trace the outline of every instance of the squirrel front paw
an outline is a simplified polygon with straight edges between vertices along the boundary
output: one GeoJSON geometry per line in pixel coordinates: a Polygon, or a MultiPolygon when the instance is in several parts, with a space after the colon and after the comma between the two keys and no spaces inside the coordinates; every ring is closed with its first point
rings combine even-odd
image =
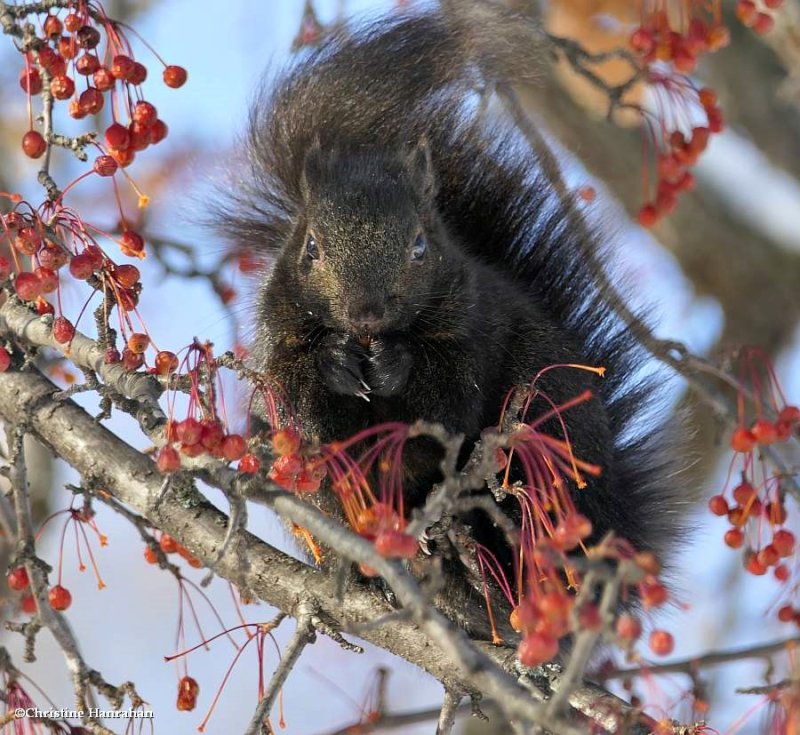
{"type": "Polygon", "coordinates": [[[366,379],[370,386],[373,395],[388,397],[395,395],[404,389],[407,384],[413,359],[411,354],[402,342],[396,341],[374,340],[370,346],[366,370],[366,379]]]}
{"type": "Polygon", "coordinates": [[[363,347],[349,336],[345,334],[332,333],[325,337],[316,351],[317,366],[325,383],[330,390],[338,394],[356,396],[367,398],[370,388],[366,381],[362,369],[366,357],[366,353],[363,347]]]}

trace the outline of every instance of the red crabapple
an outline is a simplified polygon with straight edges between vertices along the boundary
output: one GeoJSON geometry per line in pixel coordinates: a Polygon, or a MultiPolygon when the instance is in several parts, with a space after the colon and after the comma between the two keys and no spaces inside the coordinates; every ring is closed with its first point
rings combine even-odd
{"type": "Polygon", "coordinates": [[[47,149],[47,145],[43,136],[38,131],[30,130],[23,135],[22,144],[22,148],[24,152],[28,157],[36,159],[41,157],[47,149]]]}
{"type": "Polygon", "coordinates": [[[674,638],[669,632],[662,630],[654,630],[650,636],[650,648],[656,655],[663,656],[668,655],[674,648],[674,638]]]}
{"type": "Polygon", "coordinates": [[[187,80],[188,74],[185,68],[175,65],[169,65],[164,69],[163,76],[164,81],[167,86],[173,88],[180,88],[187,80]]]}
{"type": "Polygon", "coordinates": [[[163,473],[167,473],[174,472],[180,469],[181,463],[179,454],[175,448],[170,445],[166,445],[159,450],[157,460],[158,469],[163,473]]]}
{"type": "Polygon", "coordinates": [[[51,607],[55,610],[60,611],[64,611],[70,607],[72,600],[72,596],[68,589],[67,589],[61,585],[56,585],[49,590],[48,596],[51,607]]]}
{"type": "Polygon", "coordinates": [[[35,301],[41,292],[41,285],[39,279],[34,273],[22,272],[17,275],[14,282],[15,290],[19,298],[24,301],[35,301]]]}
{"type": "Polygon", "coordinates": [[[75,327],[69,320],[62,316],[60,316],[53,321],[53,335],[56,341],[61,344],[67,344],[72,340],[75,334],[75,327]]]}
{"type": "Polygon", "coordinates": [[[531,667],[537,666],[550,660],[558,653],[558,642],[555,638],[539,633],[534,632],[526,635],[519,644],[518,651],[519,660],[524,666],[531,667]]]}
{"type": "Polygon", "coordinates": [[[26,569],[22,565],[10,571],[7,577],[7,583],[9,588],[15,591],[22,591],[28,588],[30,583],[29,577],[26,569]]]}
{"type": "Polygon", "coordinates": [[[102,177],[109,177],[114,175],[118,169],[119,164],[117,162],[111,155],[101,155],[96,158],[93,167],[95,172],[102,177]]]}
{"type": "Polygon", "coordinates": [[[251,454],[246,454],[240,459],[238,467],[239,471],[249,474],[254,474],[258,472],[260,468],[260,462],[256,456],[251,454]]]}
{"type": "Polygon", "coordinates": [[[222,453],[224,458],[228,461],[235,461],[240,460],[246,454],[247,448],[247,444],[243,437],[237,434],[229,434],[222,440],[222,453]]]}

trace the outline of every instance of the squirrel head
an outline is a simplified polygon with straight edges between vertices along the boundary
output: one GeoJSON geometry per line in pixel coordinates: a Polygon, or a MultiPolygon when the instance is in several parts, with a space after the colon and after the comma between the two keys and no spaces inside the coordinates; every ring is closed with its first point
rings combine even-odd
{"type": "Polygon", "coordinates": [[[447,238],[435,212],[436,184],[429,151],[424,143],[396,153],[369,147],[324,150],[318,140],[312,144],[305,157],[301,182],[303,200],[295,231],[281,255],[281,267],[291,269],[298,293],[291,295],[306,313],[332,330],[367,337],[406,330],[427,307],[438,291],[448,290],[441,275],[449,260],[447,238]]]}

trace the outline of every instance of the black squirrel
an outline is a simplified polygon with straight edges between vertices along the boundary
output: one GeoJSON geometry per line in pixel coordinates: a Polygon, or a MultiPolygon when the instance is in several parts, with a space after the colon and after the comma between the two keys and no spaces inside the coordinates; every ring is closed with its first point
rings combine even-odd
{"type": "MultiPolygon", "coordinates": [[[[677,525],[677,490],[664,478],[659,432],[631,435],[631,425],[652,390],[634,379],[644,353],[615,314],[584,257],[590,229],[577,210],[553,196],[552,180],[518,129],[485,105],[492,74],[512,73],[531,63],[530,55],[516,56],[529,29],[510,12],[463,23],[433,11],[382,19],[351,34],[340,28],[302,59],[252,109],[247,151],[252,170],[233,195],[239,204],[223,215],[223,225],[241,244],[275,258],[273,269],[259,290],[251,362],[283,386],[306,433],[325,442],[345,438],[379,422],[429,420],[474,442],[484,428],[497,424],[504,396],[547,366],[562,362],[606,367],[605,379],[579,370],[551,370],[540,383],[554,401],[564,402],[590,387],[596,398],[564,413],[575,455],[603,467],[602,474],[574,496],[580,512],[592,521],[594,541],[611,529],[637,548],[663,552],[677,525]]],[[[405,454],[407,508],[421,505],[438,476],[439,451],[427,440],[413,440],[405,454]]],[[[492,549],[504,541],[486,516],[467,519],[475,539],[492,549]]],[[[333,513],[332,493],[322,490],[317,501],[333,513]]]]}

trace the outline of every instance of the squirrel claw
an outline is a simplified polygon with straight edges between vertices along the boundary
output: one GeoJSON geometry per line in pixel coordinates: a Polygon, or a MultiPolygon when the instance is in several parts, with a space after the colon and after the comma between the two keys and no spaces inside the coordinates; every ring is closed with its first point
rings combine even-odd
{"type": "Polygon", "coordinates": [[[372,389],[364,382],[361,364],[364,350],[347,335],[331,334],[324,340],[317,353],[318,367],[325,383],[330,390],[341,395],[352,395],[363,397],[367,400],[366,395],[372,389]]]}
{"type": "Polygon", "coordinates": [[[401,392],[407,385],[413,360],[412,356],[407,347],[402,341],[393,341],[387,342],[382,340],[374,344],[366,366],[367,374],[373,387],[372,394],[383,397],[391,397],[401,392]]]}
{"type": "Polygon", "coordinates": [[[358,397],[363,398],[365,401],[370,402],[370,399],[368,395],[371,391],[370,386],[362,379],[359,380],[359,381],[363,389],[364,390],[358,391],[354,394],[358,397]]]}

